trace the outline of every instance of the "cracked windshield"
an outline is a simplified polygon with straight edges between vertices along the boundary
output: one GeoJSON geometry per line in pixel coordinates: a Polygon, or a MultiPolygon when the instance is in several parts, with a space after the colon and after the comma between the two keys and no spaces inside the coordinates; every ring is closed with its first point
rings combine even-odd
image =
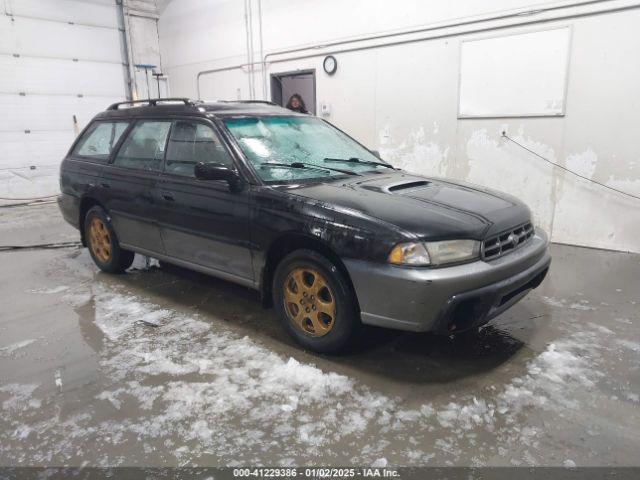
{"type": "Polygon", "coordinates": [[[225,124],[237,141],[248,159],[253,165],[258,175],[265,181],[293,181],[305,179],[359,174],[390,168],[390,165],[384,163],[369,151],[329,124],[316,117],[273,117],[233,118],[225,120],[225,124]]]}

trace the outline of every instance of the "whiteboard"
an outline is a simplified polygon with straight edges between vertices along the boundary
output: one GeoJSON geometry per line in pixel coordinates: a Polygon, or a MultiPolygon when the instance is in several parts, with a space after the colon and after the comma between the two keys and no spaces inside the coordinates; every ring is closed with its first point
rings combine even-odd
{"type": "Polygon", "coordinates": [[[460,62],[459,117],[563,116],[565,112],[566,91],[571,34],[569,26],[547,30],[507,35],[489,38],[466,40],[461,43],[460,62]]]}

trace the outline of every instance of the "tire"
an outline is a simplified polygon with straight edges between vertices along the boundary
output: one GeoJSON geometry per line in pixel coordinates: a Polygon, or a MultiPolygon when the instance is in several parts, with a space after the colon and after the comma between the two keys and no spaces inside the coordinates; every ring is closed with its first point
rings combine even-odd
{"type": "Polygon", "coordinates": [[[279,263],[273,276],[273,303],[285,330],[303,347],[321,353],[338,353],[346,350],[353,345],[362,327],[355,297],[343,275],[334,264],[325,257],[314,251],[301,249],[290,254],[279,263]]]}
{"type": "Polygon", "coordinates": [[[91,256],[95,264],[104,272],[117,274],[122,273],[133,264],[134,253],[130,251],[120,248],[116,234],[111,224],[110,219],[104,209],[99,206],[94,206],[86,213],[84,221],[84,232],[87,245],[91,256]]]}

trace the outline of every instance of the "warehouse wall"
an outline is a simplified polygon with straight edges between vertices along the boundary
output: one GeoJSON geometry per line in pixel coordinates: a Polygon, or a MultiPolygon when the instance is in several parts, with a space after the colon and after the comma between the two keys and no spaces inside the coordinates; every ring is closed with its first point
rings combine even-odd
{"type": "MultiPolygon", "coordinates": [[[[115,0],[0,0],[0,111],[0,204],[20,203],[24,200],[58,194],[58,166],[77,134],[93,116],[114,102],[125,100],[129,94],[128,76],[134,77],[131,87],[133,94],[145,99],[147,93],[144,71],[133,67],[129,73],[128,55],[133,56],[132,64],[141,63],[160,65],[157,25],[157,14],[155,0],[130,0],[125,3],[127,16],[122,17],[115,0]],[[126,33],[130,40],[129,49],[125,48],[123,19],[127,23],[126,33]]],[[[151,82],[151,96],[157,96],[157,83],[151,82]]]]}
{"type": "Polygon", "coordinates": [[[75,132],[85,124],[94,114],[105,106],[124,97],[125,89],[117,15],[114,2],[109,0],[87,2],[72,0],[2,0],[0,14],[0,110],[0,143],[2,150],[0,157],[0,202],[7,198],[26,198],[57,193],[58,187],[57,173],[59,162],[75,137],[75,132]]]}
{"type": "MultiPolygon", "coordinates": [[[[173,94],[211,99],[269,98],[269,74],[315,68],[318,102],[331,105],[330,120],[395,164],[418,173],[473,182],[515,194],[531,205],[536,222],[552,234],[553,240],[572,244],[640,252],[640,202],[567,173],[500,136],[503,131],[531,150],[590,179],[640,196],[640,121],[638,116],[640,67],[639,2],[622,0],[579,2],[508,0],[442,2],[434,0],[373,1],[253,0],[248,1],[173,0],[159,19],[161,53],[173,94]],[[569,34],[566,92],[560,108],[565,113],[542,116],[517,115],[494,118],[459,118],[459,83],[471,79],[461,74],[461,44],[466,41],[567,27],[569,34]],[[337,57],[339,71],[332,77],[322,71],[322,60],[327,53],[337,57]],[[251,63],[255,65],[198,75],[202,72],[251,63]],[[398,33],[387,38],[360,40],[373,34],[398,33]],[[352,40],[346,44],[321,47],[338,40],[352,40]],[[401,34],[421,26],[430,28],[421,32],[401,34]],[[269,53],[264,72],[260,60],[269,53]],[[294,48],[296,52],[273,54],[294,48]]],[[[536,95],[535,81],[522,95],[536,95]]],[[[520,68],[523,59],[514,57],[520,68]]]]}

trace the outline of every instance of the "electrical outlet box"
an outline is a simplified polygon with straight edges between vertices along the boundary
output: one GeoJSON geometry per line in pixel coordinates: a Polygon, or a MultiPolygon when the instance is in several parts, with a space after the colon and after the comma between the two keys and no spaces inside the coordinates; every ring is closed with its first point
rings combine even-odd
{"type": "Polygon", "coordinates": [[[331,114],[331,106],[329,103],[325,102],[321,102],[320,105],[320,114],[323,116],[330,116],[331,114]]]}

